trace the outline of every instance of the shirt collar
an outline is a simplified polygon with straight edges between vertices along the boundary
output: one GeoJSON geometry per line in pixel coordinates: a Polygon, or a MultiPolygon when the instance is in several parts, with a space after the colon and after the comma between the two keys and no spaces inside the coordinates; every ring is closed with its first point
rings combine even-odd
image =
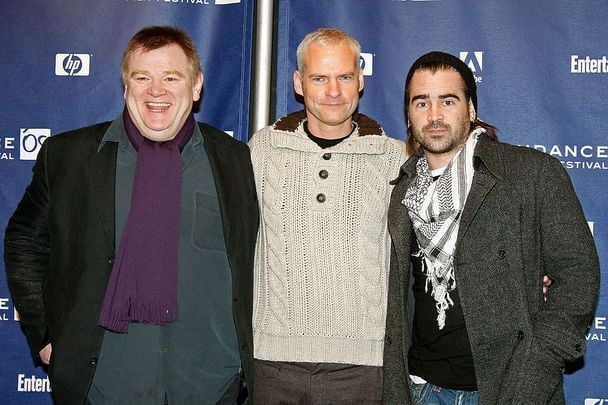
{"type": "MultiPolygon", "coordinates": [[[[107,142],[113,142],[118,143],[118,147],[124,150],[136,152],[129,139],[126,132],[121,112],[116,119],[112,122],[106,131],[99,145],[97,152],[101,150],[107,142]]],[[[195,123],[193,135],[185,146],[182,153],[188,149],[195,148],[200,144],[204,142],[202,136],[199,126],[195,123]]]]}

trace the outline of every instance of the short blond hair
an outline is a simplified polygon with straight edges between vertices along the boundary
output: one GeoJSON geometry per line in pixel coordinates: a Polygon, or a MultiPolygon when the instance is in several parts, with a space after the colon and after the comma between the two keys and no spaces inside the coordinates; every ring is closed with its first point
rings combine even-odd
{"type": "Polygon", "coordinates": [[[348,45],[353,52],[356,58],[356,65],[357,73],[360,69],[359,59],[360,60],[361,47],[358,41],[347,33],[346,32],[336,28],[320,28],[307,34],[298,45],[296,53],[297,59],[297,67],[298,71],[302,72],[304,68],[304,55],[309,47],[313,44],[317,44],[324,46],[331,44],[337,44],[344,43],[348,45]]]}

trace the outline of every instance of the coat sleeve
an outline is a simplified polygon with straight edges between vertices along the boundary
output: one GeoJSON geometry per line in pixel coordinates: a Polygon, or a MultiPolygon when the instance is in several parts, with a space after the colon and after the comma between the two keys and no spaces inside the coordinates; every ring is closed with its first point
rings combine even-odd
{"type": "Polygon", "coordinates": [[[565,364],[584,355],[586,348],[585,335],[594,313],[598,297],[600,272],[599,263],[594,241],[569,177],[560,162],[552,158],[547,158],[544,162],[539,174],[538,206],[537,217],[540,227],[540,255],[543,272],[554,280],[548,291],[547,299],[540,311],[536,312],[533,318],[534,339],[528,356],[521,374],[523,378],[517,395],[523,400],[538,388],[559,380],[565,364]]]}
{"type": "Polygon", "coordinates": [[[5,232],[4,247],[4,257],[9,289],[30,347],[33,357],[37,359],[39,350],[46,345],[47,326],[43,298],[43,290],[44,282],[49,266],[50,241],[49,232],[49,189],[46,163],[49,139],[41,148],[33,170],[33,178],[16,210],[10,219],[5,232]]]}

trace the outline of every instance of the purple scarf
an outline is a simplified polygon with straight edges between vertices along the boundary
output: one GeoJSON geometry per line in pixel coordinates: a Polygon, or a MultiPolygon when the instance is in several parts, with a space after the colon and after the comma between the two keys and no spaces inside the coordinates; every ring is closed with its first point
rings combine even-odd
{"type": "Polygon", "coordinates": [[[143,137],[131,119],[126,107],[123,113],[124,126],[129,139],[138,153],[132,192],[130,209],[120,241],[118,251],[107,288],[99,319],[99,325],[111,331],[127,334],[129,322],[139,322],[147,324],[161,325],[176,321],[178,317],[177,298],[178,251],[181,198],[181,151],[194,132],[194,119],[191,114],[174,139],[164,142],[155,142],[143,137]]]}

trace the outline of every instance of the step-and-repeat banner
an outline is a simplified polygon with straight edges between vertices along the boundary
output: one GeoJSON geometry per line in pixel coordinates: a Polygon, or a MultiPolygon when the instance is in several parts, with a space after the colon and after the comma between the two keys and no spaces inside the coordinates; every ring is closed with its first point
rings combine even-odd
{"type": "Polygon", "coordinates": [[[303,108],[294,97],[292,74],[296,66],[295,48],[305,34],[319,27],[334,26],[346,30],[361,42],[363,52],[361,62],[365,76],[365,87],[361,102],[360,111],[378,120],[392,137],[404,139],[406,129],[403,114],[403,88],[407,71],[417,57],[431,50],[440,50],[459,56],[473,71],[478,84],[479,117],[499,127],[499,139],[511,143],[530,146],[550,154],[562,161],[573,181],[593,233],[600,256],[603,277],[600,301],[592,326],[587,335],[588,351],[583,364],[577,364],[565,377],[568,404],[608,404],[608,319],[608,207],[606,196],[608,185],[608,3],[604,0],[469,1],[461,0],[280,0],[278,48],[277,116],[303,108]]]}
{"type": "MultiPolygon", "coordinates": [[[[199,48],[204,74],[204,94],[196,119],[213,125],[242,140],[248,140],[249,88],[252,42],[253,2],[244,0],[62,0],[47,1],[32,0],[1,1],[0,8],[0,30],[2,41],[0,49],[0,76],[3,82],[0,105],[0,238],[4,238],[6,224],[31,178],[31,168],[41,143],[48,137],[64,131],[113,119],[122,111],[124,104],[120,73],[120,62],[123,50],[133,34],[146,25],[177,25],[189,33],[199,48]]],[[[0,266],[0,404],[51,404],[50,387],[44,370],[34,367],[7,288],[3,260],[0,266]]]]}
{"type": "MultiPolygon", "coordinates": [[[[602,264],[603,280],[600,303],[587,338],[589,349],[584,361],[566,376],[567,403],[584,405],[608,403],[605,366],[608,362],[608,311],[606,273],[608,214],[606,204],[608,157],[608,48],[608,4],[605,0],[520,2],[445,0],[279,0],[277,64],[277,115],[303,108],[295,99],[291,77],[295,66],[295,47],[306,33],[320,26],[336,26],[350,32],[363,46],[362,62],[366,83],[360,110],[380,121],[391,137],[404,138],[403,89],[406,71],[417,56],[436,48],[457,55],[471,67],[479,84],[479,116],[498,127],[503,141],[534,147],[560,159],[572,178],[596,240],[602,264]]],[[[119,66],[121,54],[131,35],[143,26],[154,24],[175,24],[187,30],[198,44],[205,75],[204,98],[196,118],[210,123],[242,140],[247,140],[250,85],[253,0],[54,0],[3,1],[0,7],[0,31],[4,43],[0,49],[0,76],[3,80],[0,114],[0,235],[3,239],[5,225],[31,177],[31,167],[43,139],[60,132],[115,118],[123,108],[119,66]]],[[[4,265],[0,262],[0,404],[51,404],[49,383],[44,372],[33,365],[5,282],[4,265]]]]}

